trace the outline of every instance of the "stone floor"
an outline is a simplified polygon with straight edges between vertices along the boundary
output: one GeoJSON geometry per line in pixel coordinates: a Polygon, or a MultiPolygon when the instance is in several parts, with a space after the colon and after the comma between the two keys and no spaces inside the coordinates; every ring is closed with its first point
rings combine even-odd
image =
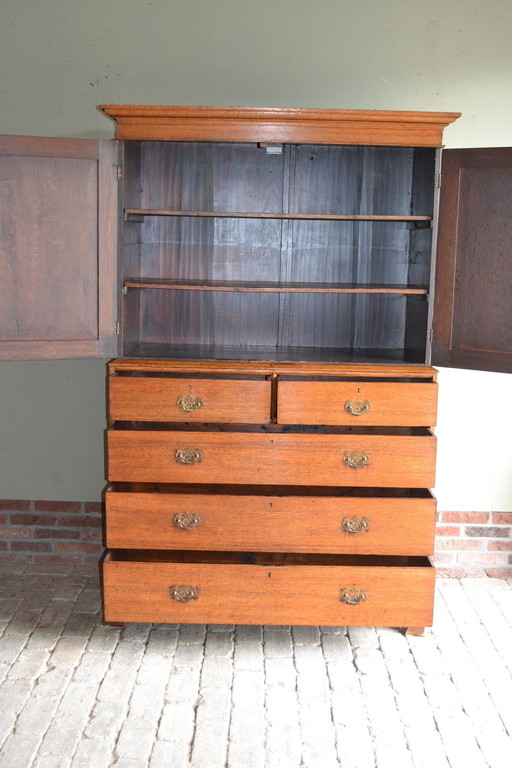
{"type": "Polygon", "coordinates": [[[406,637],[392,629],[355,628],[170,625],[129,625],[123,629],[102,626],[97,571],[84,567],[0,565],[0,768],[323,768],[512,768],[512,581],[487,579],[439,580],[434,627],[422,637],[406,637]]]}

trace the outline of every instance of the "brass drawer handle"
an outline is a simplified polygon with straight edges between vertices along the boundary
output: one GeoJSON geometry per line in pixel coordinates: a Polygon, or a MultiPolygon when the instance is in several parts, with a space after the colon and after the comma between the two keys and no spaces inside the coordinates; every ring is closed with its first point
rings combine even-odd
{"type": "Polygon", "coordinates": [[[198,598],[198,588],[194,586],[180,585],[172,585],[169,589],[170,594],[171,598],[179,602],[188,602],[194,600],[198,598]]]}
{"type": "Polygon", "coordinates": [[[361,469],[369,463],[370,459],[370,454],[366,451],[354,451],[352,452],[344,452],[343,456],[342,461],[344,465],[354,469],[361,469]]]}
{"type": "Polygon", "coordinates": [[[199,526],[201,521],[200,515],[196,513],[176,513],[173,519],[174,526],[183,530],[191,530],[199,526]]]}
{"type": "Polygon", "coordinates": [[[342,588],[340,591],[340,601],[349,605],[357,605],[367,599],[367,592],[363,589],[359,590],[355,588],[342,588]]]}
{"type": "Polygon", "coordinates": [[[357,399],[355,400],[347,400],[344,407],[346,411],[350,414],[354,416],[360,416],[367,412],[371,409],[371,403],[367,400],[362,401],[362,400],[357,399]]]}
{"type": "Polygon", "coordinates": [[[184,448],[182,449],[177,449],[175,453],[176,462],[181,464],[190,465],[201,462],[202,458],[202,454],[200,449],[188,448],[184,448]]]}
{"type": "Polygon", "coordinates": [[[183,411],[188,412],[193,412],[203,406],[203,402],[200,397],[191,395],[181,395],[177,398],[176,403],[183,411]]]}
{"type": "Polygon", "coordinates": [[[369,530],[369,519],[363,516],[363,517],[354,516],[352,517],[347,517],[343,518],[341,525],[343,531],[349,534],[358,534],[369,530]]]}

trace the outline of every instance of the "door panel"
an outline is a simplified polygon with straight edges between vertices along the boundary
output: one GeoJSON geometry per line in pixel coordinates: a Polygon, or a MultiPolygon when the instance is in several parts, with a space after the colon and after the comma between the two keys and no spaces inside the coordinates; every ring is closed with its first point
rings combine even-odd
{"type": "Polygon", "coordinates": [[[481,149],[451,150],[443,152],[443,165],[436,276],[433,347],[433,363],[444,366],[511,372],[512,368],[512,148],[500,149],[481,149]]]}
{"type": "Polygon", "coordinates": [[[113,142],[25,137],[0,137],[0,254],[3,278],[0,288],[0,359],[38,359],[111,356],[116,353],[115,329],[115,274],[117,209],[113,142]]]}

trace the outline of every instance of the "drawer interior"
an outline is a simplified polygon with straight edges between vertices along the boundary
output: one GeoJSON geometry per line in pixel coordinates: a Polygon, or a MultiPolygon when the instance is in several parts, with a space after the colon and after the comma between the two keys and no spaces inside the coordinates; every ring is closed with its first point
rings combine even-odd
{"type": "MultiPolygon", "coordinates": [[[[305,497],[314,495],[320,497],[359,498],[363,499],[375,497],[417,499],[430,499],[434,498],[430,490],[422,488],[391,488],[349,487],[329,486],[331,487],[286,486],[260,485],[257,493],[262,496],[291,497],[305,497]]],[[[254,486],[244,485],[206,484],[138,483],[132,482],[113,482],[108,485],[106,492],[125,493],[190,494],[205,493],[212,495],[221,495],[228,494],[234,496],[254,495],[255,491],[254,486]]]]}
{"type": "Polygon", "coordinates": [[[106,563],[122,562],[165,563],[169,564],[178,563],[214,565],[251,565],[264,567],[295,566],[305,566],[346,567],[361,566],[395,568],[413,567],[420,568],[432,568],[429,558],[425,556],[401,556],[310,554],[286,553],[239,552],[210,552],[186,550],[172,551],[125,549],[127,550],[112,550],[107,552],[104,559],[106,563]]]}

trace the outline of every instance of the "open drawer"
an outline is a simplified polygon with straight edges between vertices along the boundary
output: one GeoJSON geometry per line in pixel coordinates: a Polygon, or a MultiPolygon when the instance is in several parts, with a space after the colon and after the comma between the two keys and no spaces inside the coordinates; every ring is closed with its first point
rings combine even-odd
{"type": "Polygon", "coordinates": [[[106,523],[106,543],[109,548],[136,548],[166,550],[216,550],[351,554],[428,555],[434,552],[436,502],[431,493],[423,489],[373,489],[286,487],[224,486],[209,487],[197,486],[116,484],[109,485],[105,497],[106,523]]]}
{"type": "Polygon", "coordinates": [[[216,553],[178,552],[167,555],[161,553],[125,550],[107,553],[103,563],[104,601],[104,617],[107,622],[124,623],[128,622],[329,625],[421,627],[432,625],[435,573],[427,558],[360,557],[356,556],[216,553]]]}

